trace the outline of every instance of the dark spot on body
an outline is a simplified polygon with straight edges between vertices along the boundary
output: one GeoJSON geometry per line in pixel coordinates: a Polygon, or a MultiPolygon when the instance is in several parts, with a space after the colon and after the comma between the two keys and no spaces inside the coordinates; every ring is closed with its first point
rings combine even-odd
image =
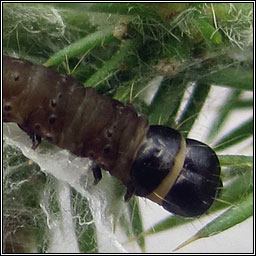
{"type": "Polygon", "coordinates": [[[54,115],[52,115],[50,116],[48,121],[50,125],[53,125],[54,124],[56,120],[56,116],[54,115]]]}
{"type": "Polygon", "coordinates": [[[112,130],[111,130],[107,130],[106,132],[106,136],[110,138],[111,136],[112,138],[113,132],[112,130]]]}
{"type": "Polygon", "coordinates": [[[110,145],[106,145],[103,150],[104,152],[104,154],[109,154],[111,151],[111,146],[110,145]]]}
{"type": "Polygon", "coordinates": [[[5,111],[11,111],[12,109],[11,105],[7,104],[9,105],[5,105],[4,108],[5,111]]]}
{"type": "Polygon", "coordinates": [[[14,81],[18,81],[19,79],[19,73],[17,72],[15,72],[11,74],[11,78],[12,77],[14,81]]]}

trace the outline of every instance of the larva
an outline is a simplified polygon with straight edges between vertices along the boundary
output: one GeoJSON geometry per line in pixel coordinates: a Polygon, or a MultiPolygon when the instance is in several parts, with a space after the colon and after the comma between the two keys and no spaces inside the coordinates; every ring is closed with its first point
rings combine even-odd
{"type": "Polygon", "coordinates": [[[208,146],[198,141],[190,139],[184,139],[179,132],[166,126],[156,125],[149,126],[147,119],[143,116],[139,116],[131,106],[98,94],[94,88],[86,87],[70,76],[59,73],[50,68],[34,64],[26,60],[3,56],[3,122],[16,122],[31,138],[35,149],[43,138],[60,147],[68,150],[77,156],[90,158],[94,161],[93,174],[97,183],[101,178],[101,169],[109,171],[111,175],[122,181],[127,188],[125,200],[129,200],[132,195],[145,197],[159,204],[172,213],[187,217],[199,216],[209,209],[222,186],[220,175],[220,167],[218,159],[214,151],[208,146]]]}

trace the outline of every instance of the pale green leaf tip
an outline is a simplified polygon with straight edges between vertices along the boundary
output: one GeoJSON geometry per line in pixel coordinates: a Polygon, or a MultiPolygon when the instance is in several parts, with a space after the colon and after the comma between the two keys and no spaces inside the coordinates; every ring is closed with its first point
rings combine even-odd
{"type": "Polygon", "coordinates": [[[187,240],[182,243],[177,247],[173,250],[173,252],[178,250],[197,240],[201,238],[200,237],[199,233],[196,233],[196,234],[187,240]]]}

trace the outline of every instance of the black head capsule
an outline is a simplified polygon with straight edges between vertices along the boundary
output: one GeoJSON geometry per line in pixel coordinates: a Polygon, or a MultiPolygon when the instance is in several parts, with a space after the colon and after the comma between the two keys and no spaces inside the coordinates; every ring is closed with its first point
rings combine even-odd
{"type": "Polygon", "coordinates": [[[131,171],[132,182],[135,189],[135,194],[139,196],[146,197],[162,206],[171,213],[186,217],[193,217],[198,216],[204,213],[209,209],[217,195],[222,185],[220,178],[220,167],[218,159],[214,151],[206,145],[196,140],[186,139],[182,138],[179,132],[164,126],[150,126],[147,136],[140,148],[133,163],[131,171]]]}

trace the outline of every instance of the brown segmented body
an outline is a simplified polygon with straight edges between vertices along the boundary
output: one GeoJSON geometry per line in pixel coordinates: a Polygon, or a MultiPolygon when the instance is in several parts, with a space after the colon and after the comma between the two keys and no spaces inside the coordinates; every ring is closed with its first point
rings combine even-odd
{"type": "Polygon", "coordinates": [[[83,157],[87,157],[93,160],[100,166],[107,170],[114,176],[122,181],[127,186],[130,182],[130,168],[137,151],[147,132],[148,128],[147,120],[142,116],[138,116],[131,106],[98,94],[94,88],[86,87],[70,76],[61,74],[50,68],[35,64],[23,59],[17,59],[7,56],[3,56],[3,118],[4,122],[15,122],[32,137],[35,136],[44,138],[61,148],[66,149],[78,156],[83,157]]]}

